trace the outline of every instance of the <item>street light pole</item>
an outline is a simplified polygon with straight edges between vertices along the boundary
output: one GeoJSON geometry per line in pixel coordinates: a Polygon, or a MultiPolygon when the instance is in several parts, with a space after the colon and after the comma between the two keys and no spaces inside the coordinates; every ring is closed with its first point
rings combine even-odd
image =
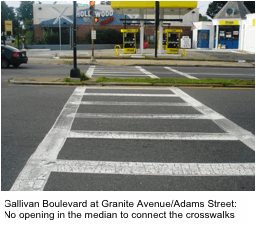
{"type": "Polygon", "coordinates": [[[74,9],[73,14],[73,57],[74,67],[75,68],[71,69],[70,73],[70,77],[73,78],[80,78],[80,69],[77,68],[77,50],[76,52],[77,45],[77,41],[76,32],[77,28],[76,21],[76,1],[74,1],[73,4],[73,11],[74,9]]]}
{"type": "Polygon", "coordinates": [[[60,52],[61,50],[61,29],[60,16],[59,19],[59,33],[60,47],[60,52]]]}
{"type": "Polygon", "coordinates": [[[156,1],[155,4],[155,58],[157,58],[157,44],[158,40],[157,38],[158,34],[157,32],[159,24],[159,1],[156,1]]]}

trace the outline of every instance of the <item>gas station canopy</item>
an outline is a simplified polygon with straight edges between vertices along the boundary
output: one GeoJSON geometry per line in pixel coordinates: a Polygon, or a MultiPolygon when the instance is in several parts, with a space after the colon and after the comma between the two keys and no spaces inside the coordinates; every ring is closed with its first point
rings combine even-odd
{"type": "MultiPolygon", "coordinates": [[[[151,15],[154,14],[155,10],[155,1],[111,1],[111,6],[116,13],[119,14],[139,14],[141,13],[141,9],[145,9],[145,14],[151,15]]],[[[164,16],[165,15],[184,15],[189,12],[195,8],[197,8],[197,1],[159,1],[160,11],[162,8],[164,16]]]]}

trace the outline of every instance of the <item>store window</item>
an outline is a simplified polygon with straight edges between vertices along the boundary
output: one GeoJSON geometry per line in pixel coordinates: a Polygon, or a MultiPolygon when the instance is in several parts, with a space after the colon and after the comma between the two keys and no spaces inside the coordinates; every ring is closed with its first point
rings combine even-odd
{"type": "Polygon", "coordinates": [[[202,35],[202,39],[205,40],[209,40],[209,33],[207,32],[203,32],[202,35]]]}
{"type": "Polygon", "coordinates": [[[219,40],[225,40],[225,26],[219,26],[219,40]]]}
{"type": "Polygon", "coordinates": [[[239,26],[219,26],[219,40],[238,40],[239,38],[239,26]]]}
{"type": "Polygon", "coordinates": [[[231,40],[232,38],[232,26],[226,26],[225,39],[227,40],[231,40]]]}
{"type": "Polygon", "coordinates": [[[233,38],[232,36],[233,40],[238,40],[239,38],[239,26],[233,26],[233,38]]]}

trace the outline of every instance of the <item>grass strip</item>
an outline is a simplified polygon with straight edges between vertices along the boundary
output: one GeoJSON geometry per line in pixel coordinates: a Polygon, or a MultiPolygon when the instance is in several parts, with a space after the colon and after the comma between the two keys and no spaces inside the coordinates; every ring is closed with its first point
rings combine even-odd
{"type": "Polygon", "coordinates": [[[158,79],[146,78],[134,78],[126,79],[114,78],[100,77],[95,81],[98,82],[112,82],[131,83],[146,83],[157,84],[155,83],[171,84],[175,85],[176,84],[219,84],[224,86],[233,85],[255,85],[255,80],[251,80],[231,79],[192,79],[184,78],[180,79],[174,78],[162,78],[158,79]]]}

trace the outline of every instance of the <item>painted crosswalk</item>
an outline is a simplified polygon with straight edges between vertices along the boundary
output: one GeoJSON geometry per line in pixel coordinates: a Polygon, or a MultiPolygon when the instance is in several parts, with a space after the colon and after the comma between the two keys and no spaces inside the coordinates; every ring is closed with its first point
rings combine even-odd
{"type": "Polygon", "coordinates": [[[140,66],[121,67],[117,67],[97,66],[90,66],[87,71],[86,74],[89,78],[95,77],[99,77],[103,76],[107,77],[111,77],[116,78],[114,77],[123,78],[137,78],[135,77],[142,78],[160,78],[158,77],[152,73],[144,69],[140,66]]]}
{"type": "Polygon", "coordinates": [[[44,190],[51,173],[109,174],[165,176],[255,176],[255,162],[242,163],[213,163],[209,162],[199,163],[191,162],[187,163],[169,162],[159,162],[123,161],[119,162],[115,161],[79,160],[69,160],[59,159],[58,156],[67,140],[82,139],[107,139],[114,143],[118,140],[183,141],[228,141],[232,142],[239,141],[255,152],[255,136],[234,123],[215,111],[206,106],[184,92],[180,89],[171,87],[165,89],[166,93],[162,93],[156,89],[150,93],[148,89],[141,90],[137,89],[138,92],[132,93],[127,89],[117,92],[113,89],[77,87],[65,105],[55,123],[44,139],[30,158],[16,180],[11,190],[18,191],[37,191],[44,190]],[[132,119],[177,120],[208,120],[220,128],[221,132],[183,132],[171,131],[167,132],[151,131],[106,131],[98,129],[96,130],[77,130],[73,128],[74,121],[92,119],[132,119]],[[151,106],[158,107],[162,106],[174,108],[178,108],[182,107],[195,109],[199,114],[166,114],[160,113],[156,114],[148,113],[141,114],[135,113],[100,113],[78,112],[78,109],[83,106],[133,106],[137,108],[141,108],[141,106],[151,106]],[[157,97],[158,99],[169,98],[171,102],[122,102],[123,98],[157,97]],[[99,98],[103,97],[115,97],[122,100],[118,101],[87,101],[88,98],[95,97],[99,98]],[[182,102],[172,102],[171,100],[178,97],[182,102]]]}

